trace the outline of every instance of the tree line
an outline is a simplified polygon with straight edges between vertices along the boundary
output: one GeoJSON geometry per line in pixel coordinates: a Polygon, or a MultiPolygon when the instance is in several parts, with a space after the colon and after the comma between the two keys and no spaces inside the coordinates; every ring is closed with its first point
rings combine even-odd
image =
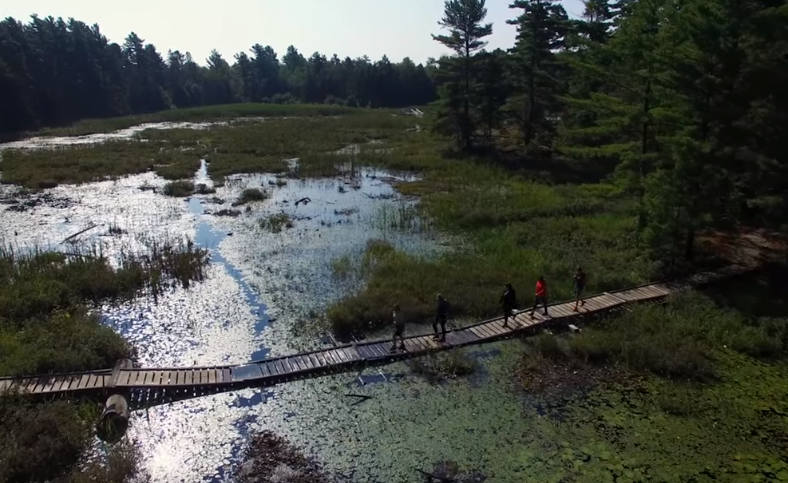
{"type": "Polygon", "coordinates": [[[386,57],[374,62],[367,57],[342,59],[335,55],[329,58],[317,52],[307,58],[291,45],[281,59],[271,46],[253,45],[249,52],[238,53],[230,62],[214,50],[203,67],[188,54],[171,50],[164,55],[132,31],[121,45],[109,41],[101,32],[98,25],[91,25],[72,19],[32,16],[27,24],[8,17],[0,25],[0,132],[20,131],[68,123],[76,120],[152,112],[167,109],[239,102],[269,102],[280,103],[303,102],[379,107],[398,107],[427,104],[435,99],[434,86],[429,74],[432,65],[416,64],[407,57],[397,64],[386,57]]]}
{"type": "Polygon", "coordinates": [[[487,52],[483,48],[493,26],[485,22],[485,0],[447,0],[440,25],[445,33],[432,37],[453,50],[455,55],[439,60],[435,75],[439,94],[436,130],[455,138],[459,149],[470,152],[501,147],[507,140],[516,146],[518,162],[534,166],[590,169],[607,176],[637,200],[639,233],[654,247],[660,259],[672,264],[693,259],[696,236],[701,231],[734,229],[746,225],[785,227],[786,165],[785,145],[788,141],[788,10],[785,0],[586,0],[583,18],[571,20],[557,0],[513,0],[511,24],[517,27],[516,44],[508,51],[487,52]]]}

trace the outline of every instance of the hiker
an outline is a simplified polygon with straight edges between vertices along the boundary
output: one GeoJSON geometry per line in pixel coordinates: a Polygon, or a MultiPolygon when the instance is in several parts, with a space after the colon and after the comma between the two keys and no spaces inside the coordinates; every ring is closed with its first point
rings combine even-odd
{"type": "Polygon", "coordinates": [[[517,307],[516,297],[516,293],[511,284],[509,283],[505,284],[506,289],[499,300],[502,305],[504,316],[504,321],[503,326],[508,328],[508,319],[511,314],[517,307]]]}
{"type": "Polygon", "coordinates": [[[400,341],[399,350],[406,350],[404,343],[404,339],[403,335],[404,331],[404,321],[400,314],[400,308],[398,304],[393,307],[392,317],[395,330],[392,340],[392,346],[390,350],[391,352],[395,352],[397,348],[396,341],[398,337],[400,341]]]}
{"type": "Polygon", "coordinates": [[[578,302],[581,307],[585,305],[585,300],[581,300],[582,294],[584,290],[586,282],[586,274],[579,265],[576,273],[574,276],[574,287],[575,305],[573,311],[578,313],[578,302]]]}
{"type": "Polygon", "coordinates": [[[547,288],[546,283],[543,276],[540,276],[536,283],[535,296],[535,302],[531,312],[529,313],[532,318],[537,307],[541,303],[544,308],[544,315],[548,317],[547,298],[547,288]]]}
{"type": "Polygon", "coordinates": [[[445,342],[446,332],[446,325],[448,317],[449,305],[446,299],[441,294],[437,294],[437,307],[435,321],[433,324],[433,328],[435,333],[434,338],[442,342],[445,342]],[[439,337],[438,328],[439,323],[441,327],[441,334],[439,337]]]}

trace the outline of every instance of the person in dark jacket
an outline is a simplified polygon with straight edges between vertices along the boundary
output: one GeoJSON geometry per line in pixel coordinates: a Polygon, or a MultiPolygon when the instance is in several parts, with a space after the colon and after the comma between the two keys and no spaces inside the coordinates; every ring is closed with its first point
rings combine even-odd
{"type": "Polygon", "coordinates": [[[433,324],[433,328],[435,333],[434,338],[440,340],[441,342],[445,341],[446,333],[446,325],[448,317],[449,305],[445,298],[441,294],[437,294],[437,307],[435,321],[433,324]],[[441,333],[439,336],[438,327],[439,323],[441,327],[441,333]]]}
{"type": "Polygon", "coordinates": [[[582,296],[586,283],[586,275],[582,268],[578,267],[573,279],[574,283],[574,291],[575,301],[574,312],[578,312],[578,303],[581,307],[585,305],[585,300],[581,300],[582,296]]]}
{"type": "Polygon", "coordinates": [[[510,283],[505,285],[506,289],[500,298],[500,302],[502,306],[504,315],[504,321],[503,326],[508,328],[508,319],[511,314],[511,312],[517,308],[516,293],[514,289],[510,283]]]}
{"type": "Polygon", "coordinates": [[[395,330],[392,340],[392,346],[390,350],[391,352],[395,352],[397,348],[396,341],[398,337],[400,341],[399,350],[405,350],[404,339],[403,335],[404,333],[404,321],[400,313],[400,308],[398,304],[393,307],[392,315],[393,323],[395,330]]]}

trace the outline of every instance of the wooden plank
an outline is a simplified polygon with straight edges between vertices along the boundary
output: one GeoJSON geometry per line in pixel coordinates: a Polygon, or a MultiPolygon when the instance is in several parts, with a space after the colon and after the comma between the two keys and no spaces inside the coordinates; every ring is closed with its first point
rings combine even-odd
{"type": "Polygon", "coordinates": [[[186,370],[185,373],[185,385],[192,385],[193,383],[193,371],[191,370],[186,370]]]}
{"type": "Polygon", "coordinates": [[[371,344],[367,344],[366,347],[369,353],[371,353],[373,358],[377,358],[383,356],[383,355],[380,350],[379,345],[378,343],[375,343],[371,344]]]}
{"type": "Polygon", "coordinates": [[[313,368],[318,368],[322,367],[322,365],[319,360],[316,356],[315,354],[308,354],[307,358],[308,357],[313,368]]]}
{"type": "Polygon", "coordinates": [[[80,376],[80,380],[78,384],[78,389],[86,389],[89,381],[90,379],[90,375],[88,374],[84,374],[80,376]]]}
{"type": "Polygon", "coordinates": [[[343,349],[345,354],[351,362],[352,361],[357,361],[361,358],[360,357],[355,347],[351,346],[343,349]]]}
{"type": "Polygon", "coordinates": [[[420,336],[422,337],[417,337],[409,339],[415,347],[415,351],[420,353],[425,352],[432,349],[431,347],[426,339],[430,336],[420,336]]]}
{"type": "Polygon", "coordinates": [[[472,331],[476,334],[481,338],[488,339],[494,337],[495,335],[490,329],[486,327],[486,324],[485,324],[475,327],[476,330],[472,331]]]}
{"type": "Polygon", "coordinates": [[[60,392],[60,388],[61,388],[64,382],[66,382],[66,378],[62,376],[57,376],[59,377],[55,377],[50,392],[60,392]]]}
{"type": "Polygon", "coordinates": [[[281,359],[281,360],[287,372],[293,373],[297,372],[301,372],[299,366],[295,363],[294,358],[295,357],[285,357],[281,359]]]}
{"type": "Polygon", "coordinates": [[[311,361],[308,356],[308,354],[301,354],[303,355],[299,355],[299,362],[304,368],[304,370],[310,370],[314,367],[311,361]]]}
{"type": "Polygon", "coordinates": [[[324,368],[329,365],[329,363],[326,358],[325,355],[324,351],[320,351],[313,354],[313,355],[318,361],[321,368],[324,368]]]}
{"type": "Polygon", "coordinates": [[[129,381],[130,373],[130,371],[126,370],[121,370],[118,376],[117,380],[116,385],[123,386],[127,386],[129,381]]]}
{"type": "Polygon", "coordinates": [[[174,370],[170,371],[169,370],[168,380],[168,384],[169,386],[173,386],[177,385],[178,373],[180,371],[174,370]]]}
{"type": "MultiPolygon", "coordinates": [[[[405,339],[404,344],[407,351],[413,353],[420,353],[424,351],[423,346],[417,343],[416,339],[405,339]]],[[[399,341],[397,345],[399,348],[399,341]]]]}
{"type": "Polygon", "coordinates": [[[305,355],[299,355],[298,358],[298,362],[299,364],[302,368],[302,370],[307,371],[311,369],[313,367],[307,355],[303,354],[305,355]]]}
{"type": "Polygon", "coordinates": [[[90,380],[88,384],[89,388],[94,389],[98,387],[99,385],[99,378],[96,374],[92,374],[90,378],[90,380]]]}
{"type": "Polygon", "coordinates": [[[262,376],[265,377],[269,377],[271,376],[271,372],[269,369],[268,363],[262,361],[259,365],[261,370],[262,376]]]}
{"type": "Polygon", "coordinates": [[[231,369],[229,368],[225,368],[222,370],[223,376],[223,382],[226,383],[230,383],[232,382],[232,378],[231,369]]]}
{"type": "Polygon", "coordinates": [[[291,371],[289,371],[289,366],[285,367],[280,358],[273,361],[273,362],[277,370],[277,374],[280,375],[284,375],[291,371]]]}
{"type": "Polygon", "coordinates": [[[334,355],[336,360],[337,360],[342,364],[349,362],[344,353],[341,349],[335,349],[332,351],[332,355],[334,355]]]}
{"type": "Polygon", "coordinates": [[[477,337],[477,338],[482,339],[486,339],[490,337],[485,333],[486,332],[481,331],[480,326],[474,326],[467,329],[477,337]]]}
{"type": "Polygon", "coordinates": [[[507,334],[511,331],[511,323],[509,324],[509,328],[503,326],[503,321],[497,322],[499,321],[496,321],[485,324],[486,328],[491,332],[495,334],[495,336],[501,336],[507,334]]]}
{"type": "Polygon", "coordinates": [[[217,380],[217,370],[215,369],[209,369],[208,372],[208,384],[216,384],[217,380]]]}

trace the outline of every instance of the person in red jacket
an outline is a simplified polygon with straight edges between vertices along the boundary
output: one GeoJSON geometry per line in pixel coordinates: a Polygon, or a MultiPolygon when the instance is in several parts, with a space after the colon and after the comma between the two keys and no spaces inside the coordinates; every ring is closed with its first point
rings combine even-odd
{"type": "Polygon", "coordinates": [[[541,302],[544,308],[544,315],[548,317],[547,298],[547,288],[546,283],[543,276],[540,276],[536,283],[535,298],[535,302],[530,315],[532,318],[536,309],[541,302]]]}

